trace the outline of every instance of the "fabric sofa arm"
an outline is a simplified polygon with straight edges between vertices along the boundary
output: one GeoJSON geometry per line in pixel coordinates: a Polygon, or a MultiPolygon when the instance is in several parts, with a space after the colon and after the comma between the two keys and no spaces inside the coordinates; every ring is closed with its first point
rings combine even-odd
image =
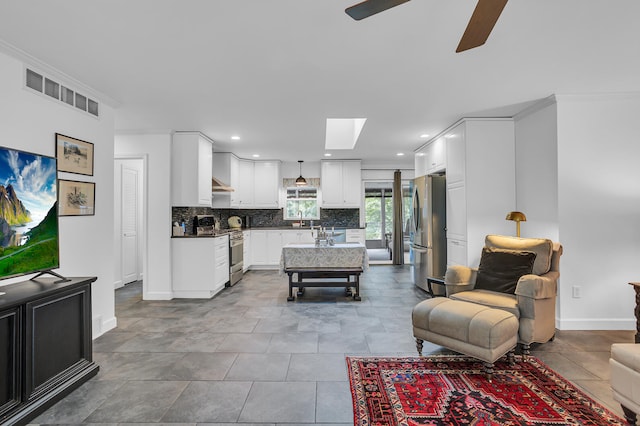
{"type": "Polygon", "coordinates": [[[475,285],[477,274],[477,270],[478,269],[460,265],[453,265],[448,267],[445,274],[445,278],[444,282],[446,290],[446,295],[449,296],[459,292],[472,290],[475,285]]]}
{"type": "Polygon", "coordinates": [[[515,293],[518,296],[526,297],[534,299],[543,299],[556,297],[557,291],[557,280],[560,273],[553,271],[541,276],[530,274],[522,276],[518,281],[515,293]]]}

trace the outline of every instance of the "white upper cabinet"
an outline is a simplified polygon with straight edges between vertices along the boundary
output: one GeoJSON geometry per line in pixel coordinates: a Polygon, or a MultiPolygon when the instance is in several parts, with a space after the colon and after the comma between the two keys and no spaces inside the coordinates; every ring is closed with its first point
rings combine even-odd
{"type": "Polygon", "coordinates": [[[441,137],[430,144],[428,148],[429,153],[427,157],[428,161],[427,166],[427,174],[429,174],[441,171],[445,169],[446,151],[446,142],[445,138],[441,137]]]}
{"type": "Polygon", "coordinates": [[[173,206],[212,206],[211,190],[213,145],[211,141],[198,132],[176,132],[172,137],[171,160],[171,197],[173,206]]]}
{"type": "Polygon", "coordinates": [[[446,167],[446,139],[441,137],[420,148],[415,154],[414,158],[415,176],[417,177],[443,171],[446,167]]]}
{"type": "Polygon", "coordinates": [[[241,159],[230,153],[214,153],[213,164],[213,175],[224,183],[228,183],[235,191],[224,193],[215,193],[212,204],[214,208],[279,208],[279,190],[281,182],[280,161],[257,161],[241,159]]]}
{"type": "Polygon", "coordinates": [[[279,208],[279,190],[281,178],[280,177],[280,161],[255,161],[253,165],[254,167],[254,207],[259,208],[279,208]]]}
{"type": "Polygon", "coordinates": [[[359,208],[362,202],[361,187],[362,187],[361,170],[361,162],[358,160],[347,160],[343,161],[321,161],[321,168],[322,208],[359,208]]]}
{"type": "Polygon", "coordinates": [[[236,179],[232,184],[236,191],[232,194],[231,201],[231,207],[246,208],[252,208],[254,201],[254,166],[253,161],[250,160],[238,159],[238,171],[236,179]]]}

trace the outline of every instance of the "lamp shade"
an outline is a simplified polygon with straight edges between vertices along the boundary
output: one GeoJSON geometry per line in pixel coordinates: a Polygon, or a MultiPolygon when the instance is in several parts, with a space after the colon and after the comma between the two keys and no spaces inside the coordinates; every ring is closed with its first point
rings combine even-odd
{"type": "Polygon", "coordinates": [[[512,211],[507,214],[506,219],[506,220],[510,220],[518,222],[523,221],[527,221],[526,216],[524,213],[517,211],[512,211]]]}
{"type": "Polygon", "coordinates": [[[295,182],[296,186],[303,186],[307,185],[307,183],[306,179],[302,176],[301,171],[301,166],[303,162],[303,160],[298,160],[299,163],[300,175],[296,180],[295,182]]]}
{"type": "Polygon", "coordinates": [[[523,221],[527,221],[526,216],[524,213],[517,211],[512,211],[507,214],[506,219],[507,220],[515,221],[516,223],[516,233],[517,237],[520,237],[520,222],[523,221]]]}

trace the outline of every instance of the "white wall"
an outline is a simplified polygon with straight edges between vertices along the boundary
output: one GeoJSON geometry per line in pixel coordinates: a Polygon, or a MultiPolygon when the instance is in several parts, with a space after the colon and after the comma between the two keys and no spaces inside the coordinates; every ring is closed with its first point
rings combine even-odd
{"type": "Polygon", "coordinates": [[[640,255],[640,168],[637,163],[640,156],[637,121],[640,114],[640,94],[601,96],[557,96],[558,108],[558,204],[560,239],[564,245],[560,306],[561,318],[560,327],[567,329],[635,329],[635,320],[633,316],[635,304],[634,292],[627,282],[637,280],[640,255]],[[571,297],[572,286],[581,286],[582,298],[576,299],[571,297]]]}
{"type": "MultiPolygon", "coordinates": [[[[320,178],[321,172],[320,161],[304,161],[302,164],[302,176],[306,178],[320,178]]],[[[281,162],[281,178],[296,178],[300,176],[300,166],[298,162],[281,162]]]]}
{"type": "MultiPolygon", "coordinates": [[[[116,157],[144,157],[146,165],[144,179],[145,184],[144,194],[146,205],[144,223],[145,245],[147,249],[146,263],[143,267],[145,278],[143,282],[143,299],[148,300],[170,300],[172,296],[171,271],[171,212],[170,175],[171,163],[170,159],[172,138],[170,133],[158,134],[120,134],[115,136],[115,144],[114,153],[116,157]]],[[[119,252],[115,257],[119,259],[119,252]]]]}
{"type": "MultiPolygon", "coordinates": [[[[0,118],[2,133],[0,145],[45,155],[55,156],[55,132],[60,133],[94,143],[94,176],[85,176],[59,172],[59,178],[96,182],[95,216],[71,217],[59,217],[60,241],[60,274],[67,276],[97,276],[97,280],[92,286],[93,338],[117,326],[114,311],[112,231],[113,227],[113,150],[114,116],[113,109],[104,102],[100,102],[100,119],[24,87],[24,62],[0,52],[0,118]]],[[[1,281],[2,285],[24,280],[24,278],[1,281]]],[[[75,88],[74,82],[58,80],[71,88],[75,88]]]]}
{"type": "Polygon", "coordinates": [[[640,153],[635,122],[640,114],[640,94],[627,95],[571,96],[555,95],[516,118],[517,208],[527,214],[527,222],[522,224],[522,236],[547,237],[563,243],[564,253],[561,258],[557,321],[558,329],[635,329],[634,307],[635,301],[633,289],[626,283],[637,280],[640,255],[640,169],[636,166],[640,153]],[[580,286],[582,297],[572,298],[572,286],[580,286]]]}
{"type": "Polygon", "coordinates": [[[557,119],[557,110],[555,98],[549,98],[515,118],[516,145],[515,152],[516,176],[516,210],[524,212],[528,221],[521,223],[521,237],[548,238],[557,242],[559,238],[558,221],[558,202],[557,119]]]}

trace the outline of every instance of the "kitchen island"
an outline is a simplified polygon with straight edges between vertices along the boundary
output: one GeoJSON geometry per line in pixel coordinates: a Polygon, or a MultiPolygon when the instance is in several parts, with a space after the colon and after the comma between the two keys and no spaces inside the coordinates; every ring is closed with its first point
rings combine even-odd
{"type": "Polygon", "coordinates": [[[289,276],[289,292],[288,301],[293,301],[293,286],[298,288],[298,296],[304,295],[304,287],[345,287],[348,296],[353,295],[354,300],[361,300],[359,293],[359,276],[368,266],[368,257],[365,245],[357,243],[346,243],[319,247],[314,244],[294,244],[286,244],[282,249],[280,266],[282,271],[289,276]],[[298,276],[294,281],[294,274],[298,276]]]}

